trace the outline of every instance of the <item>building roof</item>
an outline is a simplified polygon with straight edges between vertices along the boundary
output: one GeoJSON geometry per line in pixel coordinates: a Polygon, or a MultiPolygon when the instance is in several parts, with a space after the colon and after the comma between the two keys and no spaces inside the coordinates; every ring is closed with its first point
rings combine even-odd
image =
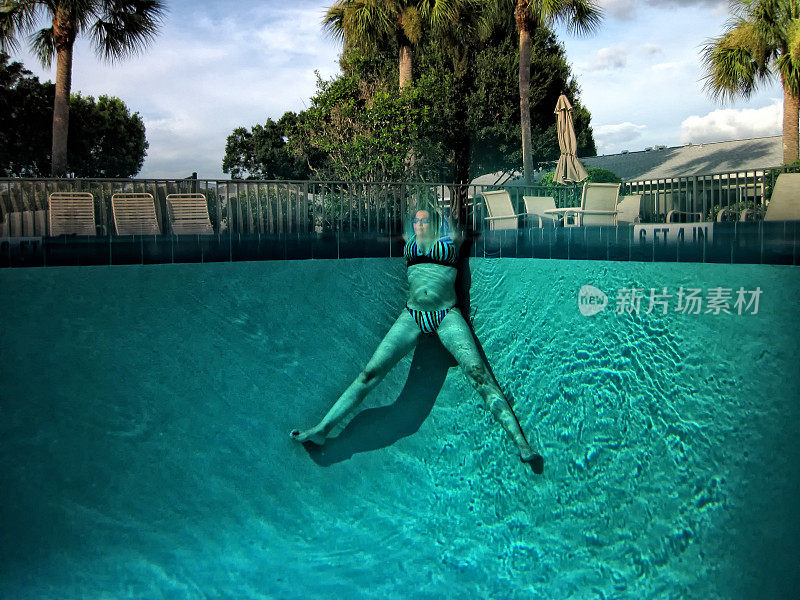
{"type": "Polygon", "coordinates": [[[751,171],[780,166],[783,162],[782,135],[742,140],[687,145],[667,148],[658,146],[648,150],[584,158],[580,159],[584,166],[608,169],[624,180],[633,181],[659,179],[735,171],[751,171]]]}

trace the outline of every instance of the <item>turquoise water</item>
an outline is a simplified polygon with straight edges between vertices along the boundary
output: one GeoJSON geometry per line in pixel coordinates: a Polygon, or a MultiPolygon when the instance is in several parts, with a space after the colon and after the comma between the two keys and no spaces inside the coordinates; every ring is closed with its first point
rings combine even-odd
{"type": "Polygon", "coordinates": [[[350,424],[320,453],[310,454],[286,435],[293,427],[313,425],[361,368],[404,304],[405,268],[399,259],[349,260],[1,270],[0,290],[0,598],[295,598],[794,599],[800,586],[800,475],[798,339],[800,277],[797,268],[750,265],[659,264],[501,259],[471,259],[471,317],[489,363],[546,460],[545,476],[532,476],[437,341],[426,340],[385,379],[350,424]],[[762,288],[758,314],[617,314],[612,310],[617,290],[635,287],[676,293],[681,288],[762,288]],[[607,293],[612,304],[602,313],[584,318],[577,307],[578,289],[591,284],[607,293]]]}

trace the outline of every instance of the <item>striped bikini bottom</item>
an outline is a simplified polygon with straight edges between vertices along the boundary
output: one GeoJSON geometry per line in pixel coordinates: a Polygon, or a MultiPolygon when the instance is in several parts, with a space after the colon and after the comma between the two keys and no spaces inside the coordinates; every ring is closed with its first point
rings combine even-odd
{"type": "Polygon", "coordinates": [[[406,305],[406,309],[418,325],[423,334],[430,334],[435,332],[450,310],[456,306],[445,309],[430,311],[423,311],[410,308],[406,305]]]}

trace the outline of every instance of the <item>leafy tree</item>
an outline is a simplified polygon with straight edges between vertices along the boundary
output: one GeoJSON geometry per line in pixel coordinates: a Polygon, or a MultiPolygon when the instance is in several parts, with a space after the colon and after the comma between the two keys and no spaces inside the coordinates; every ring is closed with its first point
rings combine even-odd
{"type": "Polygon", "coordinates": [[[289,144],[289,136],[294,134],[297,118],[294,113],[288,112],[277,122],[270,119],[263,125],[254,125],[251,130],[241,127],[237,128],[227,139],[225,156],[223,160],[223,172],[231,174],[232,178],[295,180],[309,178],[310,170],[298,155],[293,153],[289,144]]]}
{"type": "MultiPolygon", "coordinates": [[[[521,140],[517,96],[517,50],[510,34],[516,25],[510,18],[503,28],[498,27],[491,38],[461,45],[445,44],[441,38],[428,39],[418,47],[418,78],[408,87],[409,99],[396,98],[392,95],[397,67],[392,46],[377,51],[352,48],[343,52],[340,62],[343,73],[329,81],[318,81],[318,90],[308,110],[291,116],[290,123],[272,138],[279,147],[278,134],[285,138],[286,145],[281,148],[312,168],[315,177],[326,179],[378,179],[420,178],[463,183],[482,173],[515,169],[521,162],[521,140]],[[413,170],[409,164],[412,153],[416,158],[413,170]]],[[[551,32],[541,28],[536,35],[531,61],[535,84],[531,90],[531,106],[534,162],[550,162],[559,156],[554,110],[559,94],[565,91],[575,105],[573,113],[580,156],[596,155],[588,111],[580,104],[578,87],[571,74],[563,49],[551,32]]],[[[257,154],[239,129],[230,142],[224,169],[254,176],[280,176],[274,165],[284,161],[257,154]]]]}
{"type": "Polygon", "coordinates": [[[163,1],[156,0],[7,0],[0,7],[0,50],[16,47],[18,36],[30,33],[31,48],[44,66],[49,66],[55,57],[57,63],[52,126],[52,175],[61,176],[67,172],[67,159],[73,46],[78,34],[88,33],[92,38],[96,52],[106,59],[117,60],[142,49],[156,35],[163,12],[163,1]],[[37,20],[41,15],[50,26],[35,31],[37,20]]]}
{"type": "MultiPolygon", "coordinates": [[[[518,70],[516,49],[510,36],[499,36],[478,53],[476,60],[475,86],[468,95],[468,128],[474,133],[471,172],[477,174],[509,169],[523,163],[522,135],[518,100],[518,70]]],[[[549,30],[540,27],[534,37],[531,55],[531,71],[534,75],[530,89],[529,107],[531,132],[530,137],[529,162],[534,165],[558,159],[559,151],[554,110],[559,95],[564,92],[573,102],[573,117],[580,157],[596,155],[596,148],[591,129],[589,111],[580,103],[578,86],[571,74],[563,48],[549,30]]]]}
{"type": "Polygon", "coordinates": [[[379,2],[372,0],[338,0],[328,10],[323,21],[323,26],[335,36],[344,42],[345,51],[353,47],[365,50],[374,50],[394,44],[398,47],[399,63],[399,90],[404,90],[412,81],[413,48],[421,42],[425,30],[429,27],[436,31],[443,30],[455,17],[458,11],[467,5],[476,6],[471,0],[386,0],[379,2]]]}
{"type": "MultiPolygon", "coordinates": [[[[324,179],[430,179],[465,183],[478,174],[500,170],[514,170],[522,162],[518,93],[518,53],[513,37],[517,27],[511,14],[485,37],[477,37],[477,16],[464,10],[450,29],[423,39],[415,53],[418,76],[407,88],[409,99],[393,97],[397,75],[396,42],[390,40],[380,47],[347,46],[340,58],[342,74],[329,81],[318,81],[318,90],[308,110],[292,116],[292,125],[280,131],[287,144],[282,147],[310,166],[315,176],[324,179]]],[[[596,155],[588,111],[580,104],[578,85],[572,77],[563,48],[547,28],[538,28],[531,53],[531,71],[535,74],[531,88],[532,158],[535,163],[553,161],[559,156],[554,110],[559,94],[564,92],[571,98],[580,156],[596,155]]],[[[235,145],[225,166],[242,173],[267,174],[274,168],[264,163],[251,151],[235,145]]],[[[241,131],[233,139],[245,143],[241,131]]]]}
{"type": "MultiPolygon", "coordinates": [[[[518,53],[513,38],[517,28],[512,15],[505,15],[505,21],[497,17],[492,28],[482,37],[477,36],[478,25],[476,15],[465,12],[447,34],[424,40],[417,51],[419,76],[416,84],[425,88],[440,127],[436,131],[437,138],[451,154],[442,158],[453,168],[447,175],[451,181],[466,182],[473,175],[494,171],[515,169],[522,161],[518,84],[518,53]]],[[[534,76],[530,91],[530,105],[532,136],[531,160],[534,164],[557,159],[559,151],[553,111],[560,93],[566,93],[574,105],[573,115],[580,155],[591,156],[597,153],[590,126],[590,113],[580,104],[578,85],[572,77],[563,48],[550,30],[540,27],[534,35],[530,70],[534,76]]],[[[377,67],[369,61],[353,64],[343,60],[343,69],[354,66],[363,78],[376,77],[377,67]]]]}
{"type": "Polygon", "coordinates": [[[733,18],[723,35],[711,40],[706,44],[703,54],[703,60],[707,72],[706,89],[716,98],[724,100],[740,96],[748,99],[759,85],[772,79],[776,73],[780,77],[784,93],[783,112],[783,163],[797,162],[799,155],[800,61],[800,3],[796,0],[736,0],[731,3],[733,18]]]}
{"type": "MultiPolygon", "coordinates": [[[[310,108],[299,115],[296,133],[291,139],[294,151],[305,159],[318,178],[333,180],[385,181],[403,179],[407,174],[407,168],[412,154],[416,159],[417,165],[429,166],[438,162],[437,156],[440,146],[431,136],[434,126],[431,104],[423,89],[416,85],[409,85],[403,94],[397,95],[388,82],[375,81],[368,85],[353,74],[339,76],[330,81],[318,80],[318,94],[312,99],[310,108]]],[[[426,177],[424,170],[417,176],[426,177]]]]}
{"type": "Polygon", "coordinates": [[[532,49],[537,30],[541,28],[549,29],[557,22],[563,23],[576,33],[589,33],[599,26],[601,14],[594,0],[488,0],[490,12],[486,22],[491,28],[496,21],[502,22],[507,15],[514,14],[519,40],[519,70],[518,74],[523,166],[526,183],[531,184],[533,175],[533,160],[530,107],[531,85],[531,71],[530,66],[532,49]]]}
{"type": "MultiPolygon", "coordinates": [[[[71,111],[68,171],[82,177],[130,177],[141,169],[148,145],[146,141],[144,124],[138,113],[132,114],[120,99],[102,96],[96,101],[91,97],[83,97],[78,94],[71,97],[71,111]]],[[[8,55],[0,53],[0,174],[7,176],[41,176],[49,173],[51,142],[50,132],[52,107],[56,87],[50,82],[42,83],[18,62],[9,63],[8,55]]]]}
{"type": "Polygon", "coordinates": [[[132,114],[121,99],[101,95],[96,102],[92,96],[84,97],[78,94],[71,97],[70,106],[70,131],[74,134],[69,136],[68,151],[69,157],[68,170],[78,177],[104,177],[115,178],[130,177],[140,171],[149,145],[146,140],[144,123],[138,113],[132,114]]]}
{"type": "Polygon", "coordinates": [[[41,84],[37,78],[19,62],[10,62],[7,54],[0,52],[0,173],[4,176],[33,176],[45,174],[49,171],[52,116],[52,84],[41,84]]]}

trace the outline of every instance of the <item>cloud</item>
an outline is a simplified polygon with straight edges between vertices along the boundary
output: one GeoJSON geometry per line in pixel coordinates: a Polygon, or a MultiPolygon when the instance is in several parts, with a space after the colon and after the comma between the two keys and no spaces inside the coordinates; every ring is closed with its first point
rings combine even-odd
{"type": "Polygon", "coordinates": [[[680,68],[682,66],[681,63],[675,62],[667,62],[665,63],[659,63],[651,66],[651,70],[656,72],[661,71],[673,71],[680,68]]]}
{"type": "Polygon", "coordinates": [[[607,15],[617,19],[626,20],[632,19],[637,5],[637,0],[601,0],[600,5],[603,10],[607,15]]]}
{"type": "Polygon", "coordinates": [[[593,133],[598,145],[598,149],[603,153],[616,152],[622,149],[625,143],[640,139],[647,129],[645,125],[640,125],[630,122],[617,123],[619,124],[601,125],[593,128],[593,133]]]}
{"type": "Polygon", "coordinates": [[[646,44],[642,47],[645,54],[648,55],[654,55],[663,54],[663,48],[657,45],[651,44],[646,44]]]}
{"type": "Polygon", "coordinates": [[[781,135],[782,105],[780,101],[774,100],[772,105],[756,109],[728,109],[716,110],[704,116],[690,116],[681,123],[681,143],[701,143],[781,135]]]}
{"type": "Polygon", "coordinates": [[[662,9],[666,9],[685,8],[689,7],[700,8],[704,7],[724,12],[727,8],[727,0],[616,0],[600,0],[599,4],[608,17],[619,20],[628,21],[633,19],[636,15],[637,9],[644,5],[662,9]]]}
{"type": "Polygon", "coordinates": [[[589,64],[588,68],[595,71],[606,70],[620,69],[626,66],[627,62],[628,53],[627,49],[620,47],[607,47],[599,50],[596,55],[594,60],[589,64]]]}

